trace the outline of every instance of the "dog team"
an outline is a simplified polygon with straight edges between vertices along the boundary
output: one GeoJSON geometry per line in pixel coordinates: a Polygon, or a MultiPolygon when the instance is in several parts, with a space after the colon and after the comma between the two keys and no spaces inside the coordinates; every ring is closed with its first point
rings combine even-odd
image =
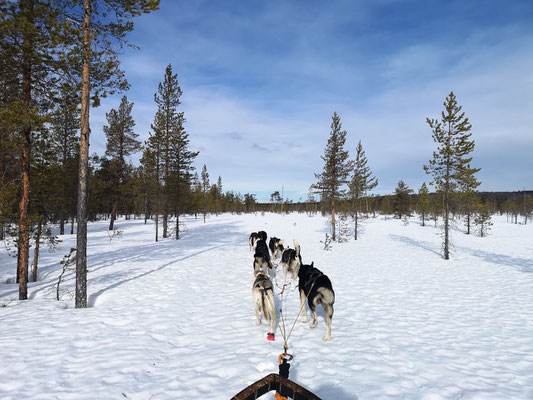
{"type": "Polygon", "coordinates": [[[326,319],[326,334],[322,340],[327,341],[331,340],[331,325],[335,296],[330,279],[318,269],[314,267],[314,261],[309,265],[303,264],[298,242],[293,239],[294,249],[284,247],[284,241],[275,237],[271,237],[267,247],[267,233],[263,231],[251,233],[249,239],[249,251],[255,250],[253,265],[255,279],[253,285],[252,292],[257,325],[261,324],[261,316],[264,321],[270,321],[270,330],[267,336],[268,340],[274,340],[274,324],[276,319],[274,289],[270,275],[274,269],[273,260],[280,256],[284,278],[289,273],[294,281],[298,278],[298,285],[302,314],[301,322],[307,322],[305,300],[314,318],[309,327],[314,328],[317,323],[316,306],[322,305],[326,319]]]}

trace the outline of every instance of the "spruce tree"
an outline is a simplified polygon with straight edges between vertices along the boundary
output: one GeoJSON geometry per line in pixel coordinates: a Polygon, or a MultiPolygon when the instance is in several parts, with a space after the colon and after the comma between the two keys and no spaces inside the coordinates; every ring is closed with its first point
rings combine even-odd
{"type": "Polygon", "coordinates": [[[121,195],[122,187],[125,183],[126,162],[125,158],[136,152],[140,149],[140,142],[135,139],[139,136],[133,130],[135,123],[131,114],[133,103],[129,103],[126,96],[123,96],[120,104],[118,110],[112,109],[106,116],[108,124],[103,127],[107,140],[105,155],[109,157],[111,162],[112,174],[114,176],[112,192],[113,192],[113,201],[109,229],[111,232],[113,230],[121,195]]]}
{"type": "Polygon", "coordinates": [[[372,176],[372,173],[370,169],[367,165],[368,160],[362,146],[361,141],[359,141],[356,150],[356,156],[354,164],[354,168],[349,188],[352,201],[352,207],[354,215],[354,224],[355,222],[354,237],[356,241],[358,238],[358,217],[359,209],[358,204],[361,197],[378,185],[378,181],[376,177],[372,176]]]}
{"type": "Polygon", "coordinates": [[[411,213],[410,208],[410,194],[414,191],[408,187],[403,180],[400,180],[395,190],[393,201],[393,210],[397,217],[401,220],[403,216],[409,217],[411,213]]]}
{"type": "Polygon", "coordinates": [[[473,185],[474,176],[480,169],[470,167],[472,159],[469,155],[474,149],[475,143],[471,138],[470,131],[472,127],[458,103],[453,92],[450,92],[444,103],[445,110],[441,112],[441,121],[427,118],[426,120],[432,131],[433,140],[438,144],[437,151],[433,152],[433,156],[428,165],[424,165],[424,170],[433,176],[432,183],[443,196],[443,207],[444,229],[443,245],[444,259],[449,259],[449,251],[450,211],[452,195],[464,186],[473,185]]]}
{"type": "Polygon", "coordinates": [[[315,174],[315,178],[319,180],[312,186],[316,193],[320,193],[324,201],[330,202],[331,206],[331,218],[332,240],[336,241],[335,228],[335,201],[341,198],[345,194],[342,188],[348,181],[348,176],[354,163],[349,160],[349,154],[344,148],[347,131],[342,129],[342,124],[338,115],[335,111],[332,117],[330,136],[324,153],[321,157],[324,162],[323,173],[315,174]]]}

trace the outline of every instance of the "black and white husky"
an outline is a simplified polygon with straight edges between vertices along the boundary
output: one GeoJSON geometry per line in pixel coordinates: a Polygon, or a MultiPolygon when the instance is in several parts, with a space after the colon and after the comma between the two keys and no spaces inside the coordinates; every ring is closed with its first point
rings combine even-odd
{"type": "Polygon", "coordinates": [[[254,306],[256,318],[256,325],[261,324],[260,314],[264,321],[270,321],[270,333],[274,333],[275,310],[275,306],[273,290],[273,286],[271,281],[267,274],[260,271],[255,272],[255,278],[252,289],[254,306]]]}
{"type": "Polygon", "coordinates": [[[253,267],[255,272],[261,270],[266,273],[273,267],[271,262],[269,250],[266,244],[266,240],[260,239],[256,241],[256,246],[255,250],[253,267]]]}
{"type": "Polygon", "coordinates": [[[331,340],[331,323],[334,310],[333,305],[335,300],[335,296],[330,279],[318,269],[314,267],[314,262],[309,265],[301,265],[298,272],[300,297],[303,313],[301,321],[307,323],[305,304],[306,296],[308,305],[313,315],[313,320],[310,325],[311,329],[316,326],[317,320],[316,308],[319,303],[323,307],[326,318],[327,327],[326,328],[326,334],[323,339],[325,342],[331,340]]]}
{"type": "Polygon", "coordinates": [[[281,258],[281,263],[283,267],[283,276],[286,276],[287,273],[290,272],[293,279],[296,280],[302,260],[300,253],[300,247],[297,241],[293,240],[294,245],[294,249],[287,248],[283,250],[281,258]]]}
{"type": "Polygon", "coordinates": [[[270,248],[272,258],[275,259],[278,252],[281,253],[284,249],[283,244],[284,240],[275,237],[271,237],[269,241],[269,250],[270,248]]]}
{"type": "Polygon", "coordinates": [[[267,237],[267,233],[264,231],[261,231],[257,232],[253,232],[250,234],[249,241],[249,248],[251,252],[252,248],[255,248],[257,241],[261,239],[265,241],[266,243],[267,237]]]}

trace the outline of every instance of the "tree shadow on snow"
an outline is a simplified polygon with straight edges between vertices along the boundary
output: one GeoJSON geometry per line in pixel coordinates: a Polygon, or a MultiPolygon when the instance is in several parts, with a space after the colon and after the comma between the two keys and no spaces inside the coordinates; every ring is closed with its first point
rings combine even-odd
{"type": "Polygon", "coordinates": [[[408,237],[399,235],[390,234],[389,236],[391,239],[405,243],[409,245],[419,247],[435,254],[441,256],[440,252],[434,249],[434,245],[430,243],[421,241],[418,241],[408,237]]]}
{"type": "Polygon", "coordinates": [[[459,249],[493,264],[506,266],[514,268],[522,272],[533,273],[533,259],[517,258],[511,257],[506,255],[494,253],[463,247],[456,247],[459,249]]]}

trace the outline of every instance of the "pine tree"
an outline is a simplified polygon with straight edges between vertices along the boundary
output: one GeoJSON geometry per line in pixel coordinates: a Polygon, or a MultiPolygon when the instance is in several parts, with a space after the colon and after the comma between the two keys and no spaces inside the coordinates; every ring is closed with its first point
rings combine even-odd
{"type": "Polygon", "coordinates": [[[403,180],[400,180],[395,190],[393,201],[393,208],[394,212],[399,219],[402,219],[403,216],[409,217],[411,213],[410,206],[410,194],[414,191],[405,184],[403,180]]]}
{"type": "Polygon", "coordinates": [[[133,103],[129,103],[126,96],[123,96],[120,104],[118,110],[112,109],[106,116],[108,124],[103,127],[107,140],[105,156],[110,157],[112,170],[114,176],[113,189],[113,201],[109,229],[112,232],[117,215],[117,211],[121,195],[122,187],[125,183],[126,162],[125,158],[136,152],[140,149],[140,142],[135,139],[139,136],[133,130],[135,123],[131,114],[133,103]]]}
{"type": "Polygon", "coordinates": [[[51,127],[52,129],[51,136],[52,144],[57,155],[57,160],[61,169],[61,194],[59,217],[60,235],[63,235],[65,231],[65,221],[71,216],[75,214],[75,210],[76,194],[75,189],[77,178],[76,162],[79,151],[78,146],[79,112],[79,97],[76,91],[76,88],[68,84],[63,84],[60,89],[58,105],[51,115],[52,121],[51,127]]]}
{"type": "Polygon", "coordinates": [[[489,232],[492,225],[491,219],[491,215],[487,204],[480,204],[478,207],[478,213],[475,217],[473,221],[477,229],[477,235],[481,237],[487,236],[489,232]]]}
{"type": "Polygon", "coordinates": [[[146,150],[143,156],[143,164],[149,180],[154,184],[149,187],[153,188],[154,201],[155,231],[155,242],[159,241],[158,240],[160,205],[160,191],[161,171],[163,155],[164,139],[163,127],[164,125],[164,119],[160,111],[158,110],[155,115],[154,122],[151,126],[152,131],[146,144],[146,150]]]}
{"type": "Polygon", "coordinates": [[[424,165],[424,170],[433,176],[432,183],[443,196],[444,240],[443,247],[445,259],[449,259],[449,245],[450,209],[453,193],[457,191],[462,187],[473,184],[473,175],[481,169],[470,167],[471,157],[467,156],[474,150],[475,142],[470,139],[471,135],[470,131],[472,126],[469,121],[461,111],[462,107],[458,106],[455,94],[451,91],[444,103],[445,110],[441,113],[441,121],[427,118],[426,120],[432,131],[433,140],[438,144],[437,152],[433,152],[433,158],[428,165],[424,165]]]}
{"type": "Polygon", "coordinates": [[[471,190],[467,190],[458,194],[460,210],[463,215],[464,215],[466,228],[467,228],[466,234],[470,234],[471,230],[472,219],[473,219],[480,206],[480,200],[478,195],[475,191],[471,190]]]}
{"type": "Polygon", "coordinates": [[[203,212],[203,216],[204,224],[206,221],[206,217],[208,206],[208,194],[210,189],[209,176],[206,165],[204,164],[202,169],[201,176],[201,183],[202,198],[203,212]]]}
{"type": "Polygon", "coordinates": [[[173,187],[176,219],[176,239],[179,239],[179,219],[185,200],[186,195],[190,191],[191,181],[191,175],[194,170],[193,162],[200,152],[194,152],[189,149],[189,135],[183,127],[185,120],[183,113],[178,113],[177,118],[177,123],[171,134],[169,145],[169,172],[170,176],[168,180],[169,184],[173,187]]]}
{"type": "Polygon", "coordinates": [[[29,213],[31,154],[32,144],[38,136],[49,111],[51,102],[55,94],[55,87],[59,77],[53,73],[58,64],[58,57],[49,51],[60,46],[60,33],[66,25],[58,17],[57,2],[42,3],[35,0],[12,1],[2,0],[0,4],[0,58],[4,59],[2,66],[2,79],[7,79],[4,93],[5,97],[1,99],[0,119],[4,128],[17,133],[13,138],[16,144],[19,161],[20,182],[18,215],[17,266],[17,280],[19,284],[19,299],[24,300],[28,297],[27,289],[30,233],[30,217],[29,213]]]}
{"type": "Polygon", "coordinates": [[[315,175],[315,177],[319,181],[312,186],[316,193],[320,193],[324,201],[329,201],[331,205],[331,218],[332,240],[336,241],[335,230],[335,201],[339,199],[345,194],[341,188],[348,182],[348,176],[354,163],[348,160],[349,154],[344,148],[347,131],[342,129],[342,125],[339,117],[335,111],[332,118],[330,136],[322,158],[324,162],[323,172],[315,175]]]}
{"type": "Polygon", "coordinates": [[[425,182],[424,181],[418,192],[417,205],[417,210],[421,218],[422,226],[425,226],[425,221],[427,216],[430,211],[431,207],[430,200],[429,191],[425,182]]]}
{"type": "Polygon", "coordinates": [[[178,129],[179,119],[177,108],[181,103],[180,99],[182,92],[178,82],[177,74],[173,74],[170,63],[166,68],[163,82],[159,83],[157,93],[154,94],[154,99],[158,107],[158,111],[162,120],[161,127],[163,138],[163,177],[164,181],[163,206],[163,238],[168,237],[168,220],[169,208],[170,186],[170,152],[172,137],[172,132],[178,129]]]}
{"type": "Polygon", "coordinates": [[[358,238],[358,217],[359,209],[358,204],[361,197],[378,185],[378,181],[376,177],[373,177],[370,169],[367,165],[368,160],[362,146],[361,141],[359,141],[356,150],[356,156],[354,164],[354,168],[350,184],[349,185],[350,193],[352,200],[352,208],[353,208],[355,224],[354,235],[356,241],[358,238]]]}

